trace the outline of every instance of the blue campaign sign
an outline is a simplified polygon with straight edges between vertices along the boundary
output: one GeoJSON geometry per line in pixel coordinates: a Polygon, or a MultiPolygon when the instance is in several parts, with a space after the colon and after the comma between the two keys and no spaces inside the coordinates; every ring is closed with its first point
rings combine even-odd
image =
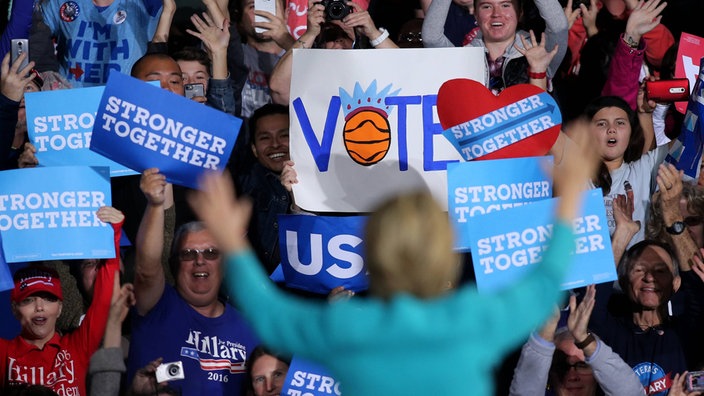
{"type": "Polygon", "coordinates": [[[12,289],[14,285],[11,272],[5,259],[2,246],[2,236],[0,233],[0,292],[12,289]]]}
{"type": "Polygon", "coordinates": [[[37,149],[36,156],[41,166],[106,166],[110,168],[111,176],[124,176],[137,174],[134,171],[90,150],[91,140],[96,111],[104,90],[103,86],[97,87],[27,93],[25,96],[28,133],[30,140],[37,149]]]}
{"type": "Polygon", "coordinates": [[[328,369],[317,363],[313,362],[294,356],[291,361],[287,375],[284,381],[284,385],[280,394],[284,395],[299,396],[341,396],[341,391],[340,384],[332,375],[328,369]]]}
{"type": "Polygon", "coordinates": [[[520,206],[529,203],[552,198],[552,181],[550,176],[543,170],[552,166],[552,157],[525,157],[507,159],[465,162],[448,164],[447,168],[448,186],[448,211],[456,232],[455,248],[461,251],[468,251],[470,247],[470,241],[468,225],[470,218],[474,216],[520,206]]]}
{"type": "MultiPolygon", "coordinates": [[[[482,292],[491,292],[511,285],[534,267],[541,260],[543,252],[548,247],[552,234],[554,215],[554,209],[557,199],[549,199],[523,206],[473,217],[468,223],[471,237],[471,251],[478,289],[482,292]]],[[[600,188],[584,192],[582,214],[573,220],[573,228],[575,241],[572,264],[565,279],[561,285],[561,289],[570,289],[615,280],[617,276],[610,240],[602,194],[600,188]]]]}
{"type": "Polygon", "coordinates": [[[443,134],[453,145],[465,160],[469,161],[483,156],[560,125],[562,121],[560,110],[552,97],[546,91],[528,97],[502,107],[445,130],[443,134]]]}
{"type": "Polygon", "coordinates": [[[680,134],[672,146],[668,155],[666,161],[674,164],[678,169],[683,170],[686,175],[692,178],[697,178],[699,173],[702,156],[702,152],[701,148],[704,143],[704,111],[704,61],[702,61],[698,78],[691,93],[680,134]]]}
{"type": "Polygon", "coordinates": [[[108,258],[115,257],[112,226],[97,219],[96,212],[101,206],[111,206],[109,171],[108,167],[74,167],[44,167],[0,172],[0,233],[2,233],[4,253],[7,262],[96,258],[108,258]]]}
{"type": "Polygon", "coordinates": [[[90,149],[140,172],[153,167],[158,167],[170,183],[196,188],[198,176],[208,170],[222,171],[225,167],[235,143],[242,121],[232,116],[120,73],[111,73],[98,109],[90,149]]]}
{"type": "Polygon", "coordinates": [[[358,216],[332,217],[301,215],[279,215],[279,242],[282,267],[286,286],[327,295],[334,287],[341,286],[355,292],[366,290],[368,286],[363,256],[363,227],[367,217],[358,216]]]}

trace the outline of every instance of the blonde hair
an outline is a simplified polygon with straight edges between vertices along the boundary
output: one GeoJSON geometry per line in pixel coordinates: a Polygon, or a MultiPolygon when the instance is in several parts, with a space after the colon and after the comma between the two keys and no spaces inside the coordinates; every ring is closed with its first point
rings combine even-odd
{"type": "Polygon", "coordinates": [[[453,250],[454,235],[447,215],[427,191],[418,191],[397,196],[385,202],[370,215],[365,231],[366,261],[369,272],[370,292],[378,297],[386,299],[397,293],[408,293],[420,298],[430,298],[438,296],[447,290],[448,282],[455,283],[459,277],[459,257],[453,250]]]}

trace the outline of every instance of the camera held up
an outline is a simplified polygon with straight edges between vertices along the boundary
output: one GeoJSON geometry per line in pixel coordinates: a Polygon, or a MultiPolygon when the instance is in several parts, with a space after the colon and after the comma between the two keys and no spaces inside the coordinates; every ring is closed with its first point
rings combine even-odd
{"type": "Polygon", "coordinates": [[[351,13],[352,10],[351,7],[346,4],[346,0],[322,0],[314,4],[322,4],[325,8],[325,12],[326,20],[341,20],[351,13]]]}

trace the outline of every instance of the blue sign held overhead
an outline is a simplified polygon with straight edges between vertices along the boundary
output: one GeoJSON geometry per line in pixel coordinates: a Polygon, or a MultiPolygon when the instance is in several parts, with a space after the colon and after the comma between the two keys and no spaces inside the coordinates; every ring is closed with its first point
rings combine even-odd
{"type": "Polygon", "coordinates": [[[90,149],[140,172],[153,167],[159,168],[169,182],[197,189],[198,176],[207,171],[221,171],[225,168],[235,143],[242,121],[238,118],[119,73],[111,73],[98,109],[90,149]]]}
{"type": "MultiPolygon", "coordinates": [[[[471,241],[471,251],[478,289],[482,292],[489,292],[510,286],[540,262],[544,251],[548,248],[552,234],[556,198],[536,202],[532,204],[472,217],[468,224],[471,241]]],[[[612,281],[617,278],[601,189],[594,189],[584,193],[582,214],[572,221],[574,235],[573,262],[562,285],[562,289],[570,289],[603,282],[612,281]]]]}
{"type": "Polygon", "coordinates": [[[111,206],[111,196],[109,176],[109,169],[105,167],[41,167],[0,172],[0,186],[12,186],[12,188],[0,188],[0,231],[2,235],[4,252],[7,262],[96,258],[110,258],[115,256],[112,227],[98,219],[96,213],[101,206],[111,206]]]}
{"type": "Polygon", "coordinates": [[[36,156],[41,166],[109,166],[111,176],[124,176],[137,174],[132,170],[90,150],[92,135],[96,112],[105,87],[99,87],[83,88],[37,92],[33,92],[25,94],[27,126],[30,140],[37,150],[36,156]]]}
{"type": "Polygon", "coordinates": [[[340,286],[355,292],[366,290],[368,286],[363,256],[363,226],[367,217],[361,216],[334,217],[299,215],[279,215],[279,242],[282,267],[286,286],[326,295],[334,288],[340,286]]]}
{"type": "Polygon", "coordinates": [[[552,180],[544,169],[552,165],[552,157],[525,157],[519,158],[466,162],[449,164],[447,168],[448,188],[448,212],[456,231],[455,248],[461,251],[468,251],[471,245],[468,224],[474,216],[520,206],[552,197],[552,180]]]}

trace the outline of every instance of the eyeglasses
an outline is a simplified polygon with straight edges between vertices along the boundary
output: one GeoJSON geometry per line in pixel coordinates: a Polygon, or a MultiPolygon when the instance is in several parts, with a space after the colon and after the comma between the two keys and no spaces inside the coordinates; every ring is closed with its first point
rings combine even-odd
{"type": "Polygon", "coordinates": [[[209,248],[207,249],[185,249],[180,251],[178,256],[180,261],[195,261],[200,253],[205,260],[215,260],[220,258],[220,253],[218,249],[214,248],[209,248]]]}
{"type": "Polygon", "coordinates": [[[592,373],[591,367],[587,363],[583,362],[577,362],[573,364],[570,364],[566,362],[561,362],[559,365],[559,370],[564,373],[568,373],[573,367],[578,374],[588,374],[592,373]]]}
{"type": "Polygon", "coordinates": [[[691,217],[686,217],[683,222],[688,226],[691,227],[701,225],[704,220],[702,217],[698,216],[689,216],[691,217]]]}

